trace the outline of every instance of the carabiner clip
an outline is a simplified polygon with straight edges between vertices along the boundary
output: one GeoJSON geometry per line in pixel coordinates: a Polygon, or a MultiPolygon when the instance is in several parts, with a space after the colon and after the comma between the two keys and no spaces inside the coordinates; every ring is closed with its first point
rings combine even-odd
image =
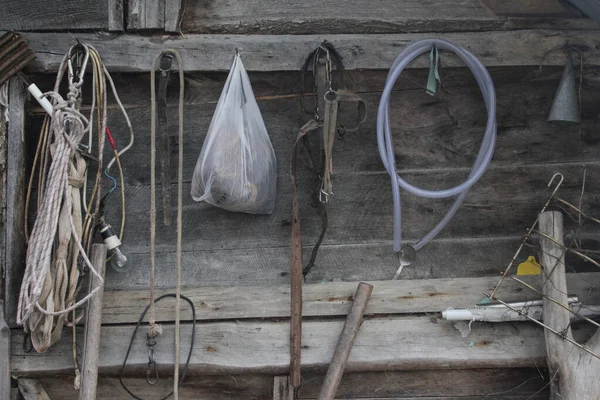
{"type": "Polygon", "coordinates": [[[150,360],[148,364],[146,375],[146,379],[147,383],[151,385],[155,385],[158,382],[159,378],[158,372],[156,364],[154,360],[150,360]]]}

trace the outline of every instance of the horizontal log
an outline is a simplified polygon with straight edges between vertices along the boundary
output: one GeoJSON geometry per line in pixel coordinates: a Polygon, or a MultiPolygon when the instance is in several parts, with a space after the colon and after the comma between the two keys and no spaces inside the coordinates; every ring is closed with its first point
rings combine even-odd
{"type": "MultiPolygon", "coordinates": [[[[403,48],[414,41],[432,36],[427,34],[362,35],[260,35],[253,36],[235,35],[190,35],[166,37],[149,36],[113,35],[83,33],[76,36],[81,40],[96,47],[109,70],[130,72],[148,71],[155,56],[164,48],[173,48],[179,50],[183,58],[185,71],[224,71],[230,68],[236,47],[241,52],[246,68],[251,71],[263,71],[300,70],[308,53],[326,39],[333,44],[344,59],[346,69],[387,69],[403,48]]],[[[443,34],[445,39],[467,48],[487,66],[538,65],[564,65],[564,54],[561,49],[567,43],[586,49],[594,49],[600,46],[600,40],[595,30],[574,31],[536,30],[509,31],[451,33],[443,34]]],[[[24,35],[37,55],[36,61],[31,64],[30,71],[55,72],[69,46],[75,43],[73,35],[65,33],[29,33],[24,35]]],[[[586,65],[596,65],[600,64],[600,56],[594,52],[586,52],[586,65]]],[[[427,57],[423,57],[411,64],[411,68],[429,67],[427,57]]],[[[453,56],[448,56],[444,66],[459,66],[463,63],[453,56]]]]}
{"type": "MultiPolygon", "coordinates": [[[[440,312],[448,307],[465,308],[477,304],[498,282],[498,277],[381,281],[371,283],[375,288],[366,311],[366,315],[440,312]]],[[[182,293],[194,302],[197,312],[197,320],[209,320],[288,317],[290,308],[290,285],[253,287],[209,287],[185,288],[182,293]]],[[[335,282],[329,283],[303,285],[303,317],[328,316],[344,316],[349,312],[357,282],[335,282]]],[[[149,301],[149,290],[105,291],[102,315],[102,324],[115,324],[136,323],[149,301]]],[[[600,280],[600,272],[583,274],[567,274],[569,295],[576,295],[583,304],[600,304],[600,293],[594,290],[596,281],[600,280]]],[[[502,285],[497,296],[505,302],[535,300],[540,299],[541,295],[508,278],[502,285]]],[[[174,321],[174,301],[163,300],[155,308],[157,321],[174,321]]],[[[539,276],[521,278],[540,290],[539,276]]],[[[181,315],[183,322],[193,319],[187,304],[181,315]]],[[[156,296],[173,292],[172,288],[157,291],[156,296]]]]}
{"type": "MultiPolygon", "coordinates": [[[[428,317],[389,317],[364,320],[345,371],[377,371],[468,368],[503,368],[543,366],[545,362],[545,350],[542,329],[529,323],[513,324],[474,324],[471,334],[466,339],[449,323],[438,321],[434,322],[428,317]]],[[[277,322],[213,322],[198,324],[190,368],[191,373],[212,374],[245,373],[262,373],[283,374],[289,369],[289,323],[285,321],[277,322]]],[[[72,371],[72,340],[66,334],[60,342],[44,354],[26,353],[22,350],[23,332],[13,330],[11,370],[14,375],[67,373],[72,371]]],[[[324,371],[330,360],[344,323],[343,319],[322,321],[304,321],[302,367],[308,371],[324,371]]],[[[109,374],[120,370],[134,326],[103,326],[101,337],[102,343],[109,344],[101,348],[98,363],[100,373],[109,374]]],[[[163,332],[155,349],[155,357],[163,376],[168,375],[173,361],[174,325],[163,325],[163,332]]],[[[128,374],[140,373],[146,369],[148,356],[143,328],[133,345],[126,370],[128,374]]],[[[190,344],[191,327],[188,323],[181,325],[181,351],[183,360],[190,344]]]]}
{"type": "Polygon", "coordinates": [[[545,27],[555,29],[576,28],[596,28],[590,20],[569,18],[569,14],[565,8],[560,6],[558,0],[544,1],[541,6],[521,5],[522,1],[486,1],[486,3],[502,3],[502,14],[529,18],[506,18],[496,15],[481,4],[479,0],[455,0],[450,5],[444,0],[437,0],[424,2],[419,0],[407,0],[400,2],[392,0],[371,0],[368,7],[360,0],[350,0],[343,3],[306,0],[300,3],[290,0],[283,0],[267,4],[259,0],[212,0],[209,5],[203,0],[186,1],[182,27],[185,33],[264,34],[361,33],[439,32],[502,30],[545,27]]]}
{"type": "MultiPolygon", "coordinates": [[[[372,372],[344,374],[338,393],[338,398],[349,399],[387,399],[432,398],[436,400],[462,400],[489,395],[485,400],[509,400],[492,394],[510,391],[511,399],[524,399],[539,392],[532,400],[547,400],[549,389],[545,389],[547,374],[545,370],[533,368],[516,368],[514,369],[483,369],[372,372]]],[[[204,400],[237,400],[270,399],[273,388],[273,377],[268,375],[192,376],[187,377],[179,392],[181,399],[200,398],[204,400]]],[[[125,384],[140,398],[159,398],[168,394],[172,389],[172,377],[162,377],[156,385],[150,387],[142,376],[126,377],[125,384]]],[[[40,381],[52,399],[68,400],[77,399],[77,392],[72,386],[72,376],[60,376],[58,377],[42,377],[40,381]]],[[[129,397],[115,377],[100,376],[98,383],[98,399],[124,399],[129,397]]],[[[299,392],[299,399],[316,399],[323,378],[323,374],[305,373],[303,377],[303,384],[299,392]]]]}
{"type": "Polygon", "coordinates": [[[56,2],[49,2],[41,0],[27,0],[11,1],[1,1],[2,11],[0,15],[0,29],[5,30],[32,31],[65,30],[75,30],[104,29],[108,28],[108,7],[111,3],[107,1],[85,0],[63,0],[56,2]]]}

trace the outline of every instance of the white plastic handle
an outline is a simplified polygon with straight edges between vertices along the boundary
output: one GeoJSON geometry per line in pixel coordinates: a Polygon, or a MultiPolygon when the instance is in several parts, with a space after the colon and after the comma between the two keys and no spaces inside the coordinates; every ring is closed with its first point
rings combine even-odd
{"type": "Polygon", "coordinates": [[[52,116],[53,111],[53,107],[51,103],[49,101],[43,94],[39,88],[33,83],[27,88],[27,89],[38,102],[44,109],[48,114],[50,116],[52,116]]]}

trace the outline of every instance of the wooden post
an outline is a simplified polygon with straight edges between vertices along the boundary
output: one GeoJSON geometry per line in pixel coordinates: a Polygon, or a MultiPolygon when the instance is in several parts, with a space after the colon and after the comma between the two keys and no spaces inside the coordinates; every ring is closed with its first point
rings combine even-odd
{"type": "Polygon", "coordinates": [[[11,398],[11,382],[10,365],[11,343],[11,331],[5,321],[4,314],[4,301],[0,298],[0,398],[7,399],[11,398]]]}
{"type": "Polygon", "coordinates": [[[50,400],[50,399],[42,385],[38,380],[30,379],[19,379],[18,384],[19,390],[24,399],[25,400],[50,400]]]}
{"type": "Polygon", "coordinates": [[[109,31],[124,31],[124,13],[123,0],[108,0],[108,20],[107,27],[109,31]]]}
{"type": "Polygon", "coordinates": [[[16,326],[16,318],[18,295],[24,270],[26,250],[24,227],[24,213],[26,178],[25,157],[25,143],[24,143],[26,91],[20,79],[14,76],[9,83],[9,118],[7,140],[7,166],[6,177],[5,218],[6,224],[4,228],[5,257],[4,262],[5,308],[5,317],[8,325],[12,327],[16,326]]]}
{"type": "Polygon", "coordinates": [[[294,390],[290,383],[288,376],[275,376],[274,379],[273,396],[273,400],[294,400],[294,390]]]}
{"type": "MultiPolygon", "coordinates": [[[[98,364],[100,344],[101,324],[103,293],[104,291],[102,287],[89,301],[86,316],[84,346],[83,363],[81,377],[81,386],[79,396],[79,400],[94,400],[96,395],[98,372],[98,364]]],[[[92,249],[91,262],[94,267],[103,278],[105,274],[107,251],[106,245],[102,244],[93,244],[92,249]]],[[[98,278],[94,275],[90,273],[90,289],[98,285],[98,278]]]]}
{"type": "MultiPolygon", "coordinates": [[[[563,241],[563,214],[558,211],[547,211],[539,215],[539,230],[543,234],[540,239],[541,248],[540,259],[542,267],[542,291],[544,295],[543,304],[544,323],[550,328],[573,340],[570,325],[570,312],[549,299],[550,298],[562,304],[567,304],[567,291],[565,267],[565,249],[563,241]]],[[[597,375],[600,370],[600,360],[547,329],[545,331],[547,359],[551,379],[551,399],[566,399],[589,400],[597,399],[600,392],[600,380],[597,375]]],[[[600,351],[600,330],[598,330],[586,344],[589,349],[597,353],[600,351]]]]}
{"type": "Polygon", "coordinates": [[[363,320],[364,314],[373,289],[372,285],[360,281],[353,299],[353,305],[348,315],[326,375],[324,382],[319,393],[318,400],[333,400],[341,379],[356,337],[363,320]]]}

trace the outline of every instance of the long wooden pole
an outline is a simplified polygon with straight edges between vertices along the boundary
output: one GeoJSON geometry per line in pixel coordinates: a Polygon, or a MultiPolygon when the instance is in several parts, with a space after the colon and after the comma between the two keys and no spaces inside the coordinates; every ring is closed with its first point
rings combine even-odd
{"type": "Polygon", "coordinates": [[[340,382],[356,337],[363,320],[364,313],[368,304],[373,289],[373,285],[362,282],[359,284],[353,299],[353,304],[336,347],[332,360],[330,364],[323,384],[319,393],[318,400],[333,400],[340,382]]]}
{"type": "MultiPolygon", "coordinates": [[[[84,350],[82,372],[81,386],[79,394],[79,400],[95,400],[96,396],[98,372],[98,366],[100,343],[101,323],[103,296],[103,287],[90,300],[87,309],[85,328],[84,350]]],[[[103,244],[94,244],[92,248],[91,263],[98,272],[100,276],[104,277],[106,267],[107,247],[103,244]]],[[[98,279],[95,275],[91,274],[90,285],[91,289],[99,284],[98,279]]]]}

